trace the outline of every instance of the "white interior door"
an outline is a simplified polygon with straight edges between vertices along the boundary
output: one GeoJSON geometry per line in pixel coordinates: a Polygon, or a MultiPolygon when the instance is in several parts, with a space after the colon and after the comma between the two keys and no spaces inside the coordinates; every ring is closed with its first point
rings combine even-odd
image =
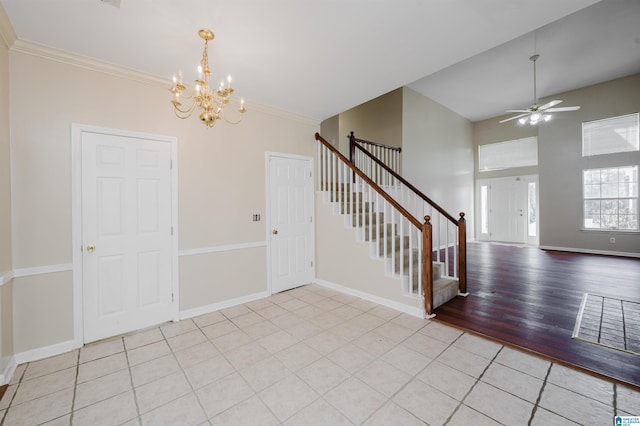
{"type": "Polygon", "coordinates": [[[312,165],[310,159],[292,158],[272,155],[268,157],[269,189],[269,212],[270,238],[269,242],[271,281],[271,293],[279,292],[312,282],[314,277],[313,257],[313,183],[311,175],[312,165]]]}
{"type": "Polygon", "coordinates": [[[525,241],[526,227],[525,229],[527,202],[526,194],[527,189],[526,184],[520,180],[512,179],[503,179],[495,180],[491,183],[490,190],[490,217],[491,241],[518,243],[523,244],[525,241]]]}
{"type": "Polygon", "coordinates": [[[82,272],[84,341],[89,342],[164,322],[172,319],[172,282],[171,205],[171,148],[168,142],[98,133],[83,132],[81,141],[82,165],[82,272]]]}

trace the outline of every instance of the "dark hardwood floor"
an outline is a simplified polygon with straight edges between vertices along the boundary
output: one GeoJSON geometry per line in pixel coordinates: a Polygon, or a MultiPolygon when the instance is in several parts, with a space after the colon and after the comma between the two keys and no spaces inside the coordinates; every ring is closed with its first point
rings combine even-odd
{"type": "Polygon", "coordinates": [[[640,356],[573,339],[572,334],[584,292],[640,302],[640,259],[542,250],[531,247],[520,247],[474,242],[468,244],[467,271],[469,297],[458,297],[437,309],[434,319],[549,358],[556,362],[576,367],[596,375],[604,376],[640,389],[640,356]]]}

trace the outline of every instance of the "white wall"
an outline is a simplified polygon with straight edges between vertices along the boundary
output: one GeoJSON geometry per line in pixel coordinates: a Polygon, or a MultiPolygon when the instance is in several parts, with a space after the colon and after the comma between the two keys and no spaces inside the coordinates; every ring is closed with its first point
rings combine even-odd
{"type": "Polygon", "coordinates": [[[448,109],[408,88],[403,88],[403,133],[402,154],[403,176],[430,198],[451,214],[454,218],[458,218],[461,211],[465,213],[468,237],[473,236],[473,213],[474,157],[472,137],[472,123],[448,109]]]}
{"type": "Polygon", "coordinates": [[[13,268],[27,271],[26,276],[15,278],[13,284],[14,349],[17,353],[57,344],[73,338],[73,293],[71,268],[71,124],[75,123],[178,137],[178,190],[180,270],[180,310],[184,311],[212,305],[231,298],[243,297],[267,290],[265,221],[251,222],[252,213],[260,213],[265,219],[265,150],[311,156],[314,152],[314,136],[319,123],[248,102],[244,121],[236,126],[220,123],[213,129],[206,129],[196,117],[181,121],[174,116],[169,102],[168,81],[128,73],[104,72],[99,65],[77,66],[45,50],[44,55],[32,54],[31,45],[19,44],[9,52],[10,89],[10,127],[11,135],[13,268]],[[52,265],[64,270],[35,276],[27,274],[34,269],[52,265]],[[231,246],[241,249],[226,251],[231,246]],[[188,254],[195,250],[203,254],[188,254]]]}

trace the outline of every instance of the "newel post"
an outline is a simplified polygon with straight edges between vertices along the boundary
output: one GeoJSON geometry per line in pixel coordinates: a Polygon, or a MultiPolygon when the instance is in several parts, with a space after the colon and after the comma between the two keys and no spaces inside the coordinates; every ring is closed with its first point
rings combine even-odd
{"type": "Polygon", "coordinates": [[[351,131],[349,137],[349,144],[350,148],[349,161],[353,164],[355,157],[355,145],[356,145],[354,133],[355,132],[351,131]]]}
{"type": "Polygon", "coordinates": [[[427,317],[431,317],[435,316],[433,313],[433,283],[432,260],[432,226],[430,222],[430,216],[424,216],[425,223],[422,226],[422,280],[424,300],[424,306],[427,317]]]}
{"type": "Polygon", "coordinates": [[[461,211],[460,215],[460,219],[458,221],[458,232],[459,252],[458,261],[459,289],[460,293],[465,294],[467,293],[467,284],[466,261],[466,226],[465,213],[461,211]]]}

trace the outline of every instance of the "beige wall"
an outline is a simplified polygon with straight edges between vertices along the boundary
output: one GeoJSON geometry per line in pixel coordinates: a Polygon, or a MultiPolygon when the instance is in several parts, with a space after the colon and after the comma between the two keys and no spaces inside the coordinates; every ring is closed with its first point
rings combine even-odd
{"type": "MultiPolygon", "coordinates": [[[[8,49],[3,37],[0,37],[0,282],[4,281],[3,276],[8,278],[12,267],[11,242],[11,183],[10,150],[9,109],[9,64],[8,49]]],[[[7,283],[0,284],[0,375],[4,371],[9,359],[13,354],[11,306],[11,289],[12,283],[9,278],[7,283]]],[[[1,9],[0,14],[4,14],[1,9]]]]}
{"type": "Polygon", "coordinates": [[[403,144],[403,117],[402,113],[403,95],[402,89],[397,89],[339,114],[339,136],[340,152],[348,158],[349,154],[349,142],[348,137],[351,131],[354,131],[355,136],[360,139],[376,142],[400,148],[403,144]]]}
{"type": "Polygon", "coordinates": [[[322,137],[335,147],[338,148],[338,144],[340,139],[340,127],[339,129],[340,115],[336,115],[334,116],[322,121],[320,129],[320,133],[322,137]]]}
{"type": "MultiPolygon", "coordinates": [[[[249,103],[243,123],[234,127],[222,122],[212,129],[205,128],[195,116],[186,121],[175,118],[171,109],[166,85],[147,79],[126,78],[12,50],[9,54],[11,85],[10,102],[12,145],[11,165],[13,170],[13,269],[71,264],[71,124],[75,123],[178,137],[178,171],[179,249],[183,251],[266,241],[265,221],[251,222],[251,214],[260,213],[265,219],[265,150],[312,156],[318,123],[249,103]]],[[[200,255],[180,257],[180,276],[181,310],[213,304],[230,295],[240,297],[267,290],[266,274],[257,274],[266,269],[265,249],[250,248],[222,254],[214,251],[200,255]],[[248,264],[256,275],[246,274],[248,264]]],[[[72,336],[72,322],[69,317],[72,306],[72,276],[70,272],[14,279],[15,351],[19,352],[57,343],[72,336]],[[51,309],[40,310],[44,294],[51,309]],[[50,314],[65,311],[60,316],[50,314]]]]}
{"type": "Polygon", "coordinates": [[[405,178],[457,219],[460,212],[464,212],[467,220],[467,234],[470,238],[473,234],[473,160],[472,123],[448,109],[408,88],[404,88],[403,117],[403,139],[402,152],[403,174],[405,178]]]}
{"type": "Polygon", "coordinates": [[[329,203],[323,203],[322,194],[316,195],[316,277],[321,280],[392,301],[404,305],[412,309],[421,309],[420,301],[403,295],[401,281],[386,275],[383,261],[372,258],[369,243],[357,242],[355,229],[346,229],[344,225],[344,216],[333,213],[333,206],[329,203]]]}

